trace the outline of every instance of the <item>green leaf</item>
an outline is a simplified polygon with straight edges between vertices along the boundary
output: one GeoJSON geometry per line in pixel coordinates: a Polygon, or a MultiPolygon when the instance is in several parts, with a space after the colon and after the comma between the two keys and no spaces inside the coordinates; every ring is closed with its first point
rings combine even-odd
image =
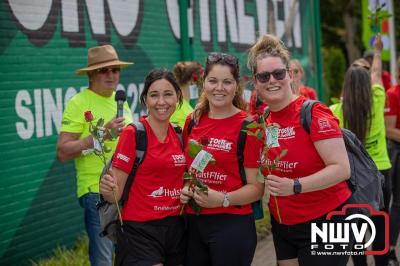
{"type": "Polygon", "coordinates": [[[249,136],[256,136],[256,134],[254,132],[246,130],[242,130],[242,132],[244,132],[249,136]]]}
{"type": "Polygon", "coordinates": [[[254,121],[249,124],[247,126],[248,129],[252,129],[260,127],[259,123],[258,123],[255,121],[254,121]]]}
{"type": "Polygon", "coordinates": [[[277,166],[274,162],[271,166],[271,169],[274,170],[278,167],[277,166]]]}
{"type": "Polygon", "coordinates": [[[278,162],[278,160],[279,162],[281,158],[287,154],[288,149],[283,149],[285,150],[282,150],[280,154],[276,157],[274,161],[278,162]]]}
{"type": "Polygon", "coordinates": [[[183,178],[185,181],[188,181],[192,179],[192,177],[189,173],[185,172],[184,171],[183,178]]]}
{"type": "Polygon", "coordinates": [[[201,207],[197,204],[193,198],[191,198],[188,203],[191,208],[192,208],[196,215],[199,215],[201,210],[201,207]]]}
{"type": "Polygon", "coordinates": [[[200,144],[196,141],[191,139],[189,142],[189,148],[188,155],[193,158],[195,158],[198,153],[202,150],[202,145],[200,144]]]}
{"type": "Polygon", "coordinates": [[[104,123],[104,119],[102,118],[100,118],[97,122],[96,127],[102,127],[104,123]]]}
{"type": "Polygon", "coordinates": [[[259,140],[261,140],[264,136],[264,132],[260,131],[256,134],[256,138],[259,140]]]}
{"type": "Polygon", "coordinates": [[[206,194],[208,194],[208,186],[203,183],[202,181],[197,178],[195,178],[194,181],[194,185],[198,187],[199,189],[200,187],[200,190],[206,194]]]}

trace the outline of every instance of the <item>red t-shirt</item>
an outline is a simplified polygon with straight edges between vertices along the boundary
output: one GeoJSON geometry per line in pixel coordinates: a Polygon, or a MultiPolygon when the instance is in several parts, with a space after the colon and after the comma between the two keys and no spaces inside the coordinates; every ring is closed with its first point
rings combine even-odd
{"type": "Polygon", "coordinates": [[[396,116],[397,118],[396,124],[396,128],[400,128],[400,86],[399,84],[390,88],[387,92],[387,97],[385,109],[385,116],[396,116]]]}
{"type": "MultiPolygon", "coordinates": [[[[273,161],[283,150],[287,149],[287,154],[283,156],[277,164],[277,168],[272,170],[272,174],[293,179],[308,176],[326,167],[314,146],[313,142],[326,139],[335,138],[343,138],[338,121],[333,115],[329,108],[322,104],[318,103],[314,105],[312,112],[312,122],[310,135],[302,128],[300,121],[300,113],[301,107],[306,98],[299,96],[298,98],[283,109],[278,112],[271,112],[266,123],[275,123],[279,124],[278,140],[279,146],[269,149],[268,154],[268,160],[273,161]]],[[[322,190],[287,196],[276,197],[279,208],[280,216],[283,224],[289,225],[302,223],[316,218],[321,216],[336,208],[346,201],[351,194],[351,192],[344,181],[336,185],[322,190]]],[[[270,196],[269,207],[270,211],[276,220],[279,221],[275,202],[275,197],[270,196]]]]}
{"type": "Polygon", "coordinates": [[[304,85],[299,88],[300,95],[301,95],[309,99],[313,100],[317,100],[317,96],[315,90],[311,88],[304,85]]]}
{"type": "MultiPolygon", "coordinates": [[[[208,143],[204,149],[211,154],[216,159],[216,164],[208,164],[202,173],[197,176],[206,185],[210,188],[222,192],[228,192],[237,190],[243,186],[239,171],[237,156],[237,142],[242,123],[248,116],[246,112],[242,111],[230,117],[223,119],[215,119],[209,118],[207,114],[202,115],[198,124],[193,127],[188,137],[186,135],[190,117],[186,120],[183,136],[185,144],[189,139],[193,139],[201,143],[208,143]]],[[[258,141],[254,136],[247,136],[244,152],[244,168],[259,168],[260,155],[262,147],[262,141],[258,141]]],[[[241,207],[234,206],[213,208],[201,208],[201,214],[215,214],[220,213],[241,214],[243,215],[252,213],[251,205],[245,205],[241,207]]],[[[188,157],[188,146],[186,150],[187,165],[190,166],[194,158],[188,157]]],[[[188,206],[186,209],[187,213],[194,213],[192,209],[188,206]]]]}
{"type": "MultiPolygon", "coordinates": [[[[130,189],[128,200],[124,205],[122,209],[122,214],[123,220],[144,222],[145,221],[161,219],[166,217],[179,215],[181,205],[179,196],[183,185],[183,174],[186,169],[186,162],[180,142],[171,124],[169,126],[168,133],[166,139],[161,143],[157,138],[146,119],[142,119],[147,135],[148,141],[148,145],[144,160],[139,166],[136,173],[134,181],[130,189]]],[[[112,165],[128,174],[129,174],[132,168],[136,155],[135,128],[130,126],[124,130],[119,139],[112,165]]]]}

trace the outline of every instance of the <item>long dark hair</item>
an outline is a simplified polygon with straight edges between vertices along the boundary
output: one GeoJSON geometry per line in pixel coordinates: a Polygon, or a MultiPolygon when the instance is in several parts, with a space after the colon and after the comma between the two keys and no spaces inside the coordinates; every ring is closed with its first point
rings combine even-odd
{"type": "Polygon", "coordinates": [[[371,125],[372,101],[372,94],[370,73],[365,68],[351,66],[346,73],[343,88],[343,111],[344,127],[351,130],[365,146],[366,137],[370,129],[371,125]]]}

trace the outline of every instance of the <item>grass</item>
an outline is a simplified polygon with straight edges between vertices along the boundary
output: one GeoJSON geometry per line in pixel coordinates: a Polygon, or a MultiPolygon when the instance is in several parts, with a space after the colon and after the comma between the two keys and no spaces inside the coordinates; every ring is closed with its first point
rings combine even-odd
{"type": "Polygon", "coordinates": [[[52,255],[48,258],[42,259],[36,262],[32,261],[32,266],[90,266],[88,258],[88,239],[86,235],[82,235],[84,236],[79,237],[74,246],[73,249],[67,249],[64,247],[58,247],[54,250],[52,255]]]}
{"type": "MultiPolygon", "coordinates": [[[[49,258],[42,259],[36,262],[32,262],[32,266],[89,266],[90,264],[88,258],[88,239],[86,235],[82,235],[77,241],[72,249],[67,249],[64,247],[57,247],[49,258]]],[[[268,210],[264,206],[264,218],[256,221],[257,238],[260,239],[264,238],[270,230],[270,216],[268,210]]],[[[266,204],[263,205],[266,206],[266,204]]]]}

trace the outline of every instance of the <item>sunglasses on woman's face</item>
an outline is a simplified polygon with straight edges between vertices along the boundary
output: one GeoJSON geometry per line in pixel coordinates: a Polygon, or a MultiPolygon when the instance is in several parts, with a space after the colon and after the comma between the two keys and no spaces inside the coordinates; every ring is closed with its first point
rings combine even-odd
{"type": "Polygon", "coordinates": [[[273,76],[275,80],[283,80],[286,76],[287,69],[276,69],[271,72],[266,71],[255,74],[255,76],[258,82],[263,83],[269,82],[271,75],[273,76]]]}
{"type": "Polygon", "coordinates": [[[215,53],[210,53],[207,57],[206,64],[213,64],[217,63],[222,62],[226,64],[231,65],[236,67],[238,64],[238,59],[234,56],[228,54],[222,53],[217,53],[213,52],[215,53]]]}
{"type": "Polygon", "coordinates": [[[96,73],[103,74],[105,74],[109,72],[110,71],[115,74],[115,73],[119,73],[120,72],[120,68],[119,67],[111,68],[105,67],[103,68],[98,69],[97,68],[96,73]]]}

